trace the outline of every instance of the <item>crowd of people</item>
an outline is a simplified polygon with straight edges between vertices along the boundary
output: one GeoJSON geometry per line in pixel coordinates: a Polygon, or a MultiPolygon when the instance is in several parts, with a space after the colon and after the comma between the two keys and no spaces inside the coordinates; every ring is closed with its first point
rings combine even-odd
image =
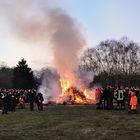
{"type": "Polygon", "coordinates": [[[124,109],[128,108],[128,113],[137,113],[137,106],[139,102],[140,92],[140,90],[138,89],[132,88],[128,89],[130,88],[124,88],[120,87],[117,89],[116,89],[112,87],[106,87],[106,88],[102,90],[98,88],[97,90],[96,88],[96,95],[95,93],[96,97],[97,105],[97,109],[124,109]]]}
{"type": "MultiPolygon", "coordinates": [[[[125,109],[127,108],[129,113],[137,113],[137,106],[139,102],[140,104],[140,90],[138,89],[130,88],[124,88],[120,87],[117,89],[108,86],[104,89],[101,89],[97,88],[95,92],[95,94],[97,109],[118,109],[120,110],[125,109]]],[[[44,101],[42,93],[38,92],[34,89],[23,90],[21,89],[0,89],[0,106],[2,109],[2,114],[6,114],[10,111],[16,111],[16,108],[23,109],[27,108],[27,104],[32,112],[34,109],[34,104],[35,102],[38,110],[43,110],[43,101],[44,101]]]]}
{"type": "Polygon", "coordinates": [[[2,114],[7,114],[9,110],[10,111],[15,111],[17,107],[20,109],[24,109],[25,107],[25,103],[29,103],[30,109],[32,112],[34,109],[34,103],[38,104],[37,105],[38,110],[43,110],[43,100],[44,102],[43,95],[39,92],[38,92],[34,89],[23,90],[13,89],[0,89],[0,105],[2,108],[2,114]]]}

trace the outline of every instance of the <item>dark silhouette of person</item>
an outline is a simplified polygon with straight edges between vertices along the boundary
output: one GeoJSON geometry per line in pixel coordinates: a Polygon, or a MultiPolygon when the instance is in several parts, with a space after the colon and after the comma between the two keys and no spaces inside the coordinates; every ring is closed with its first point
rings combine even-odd
{"type": "Polygon", "coordinates": [[[7,92],[6,94],[5,92],[2,96],[2,106],[3,104],[2,114],[7,114],[8,110],[8,103],[9,101],[7,92]]]}
{"type": "Polygon", "coordinates": [[[29,90],[29,99],[30,105],[30,109],[32,112],[34,108],[34,104],[36,96],[36,92],[34,91],[29,90]]]}
{"type": "Polygon", "coordinates": [[[43,101],[44,101],[42,93],[38,92],[40,93],[37,93],[36,97],[36,101],[38,110],[43,110],[43,101]]]}

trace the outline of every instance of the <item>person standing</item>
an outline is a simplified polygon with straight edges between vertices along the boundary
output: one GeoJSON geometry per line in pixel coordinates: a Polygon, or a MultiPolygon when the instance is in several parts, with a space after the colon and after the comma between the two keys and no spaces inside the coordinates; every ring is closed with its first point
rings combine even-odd
{"type": "Polygon", "coordinates": [[[112,87],[110,87],[109,98],[109,109],[113,109],[113,105],[114,93],[114,88],[112,87]]]}
{"type": "Polygon", "coordinates": [[[25,107],[25,102],[23,97],[21,96],[19,99],[19,109],[24,109],[25,107]]]}
{"type": "Polygon", "coordinates": [[[30,106],[30,110],[33,111],[34,107],[35,97],[36,99],[36,92],[31,90],[27,91],[29,92],[29,98],[30,106]]]}
{"type": "Polygon", "coordinates": [[[137,103],[137,97],[135,92],[132,92],[130,101],[131,111],[129,112],[133,113],[137,113],[136,107],[137,103]]]}
{"type": "Polygon", "coordinates": [[[117,99],[117,109],[125,109],[125,97],[123,89],[119,87],[118,91],[117,89],[117,95],[116,93],[117,99]]]}
{"type": "Polygon", "coordinates": [[[16,103],[16,98],[14,93],[12,93],[11,98],[11,111],[14,111],[15,113],[16,103]]]}
{"type": "Polygon", "coordinates": [[[36,97],[36,101],[38,110],[43,110],[43,101],[44,101],[42,93],[38,92],[40,93],[37,93],[36,97]]]}
{"type": "Polygon", "coordinates": [[[103,91],[103,96],[102,94],[103,100],[103,108],[105,109],[109,109],[109,88],[107,86],[103,91]]]}
{"type": "Polygon", "coordinates": [[[8,110],[8,100],[9,102],[7,93],[3,93],[2,98],[2,106],[3,104],[2,114],[7,114],[8,110]]]}

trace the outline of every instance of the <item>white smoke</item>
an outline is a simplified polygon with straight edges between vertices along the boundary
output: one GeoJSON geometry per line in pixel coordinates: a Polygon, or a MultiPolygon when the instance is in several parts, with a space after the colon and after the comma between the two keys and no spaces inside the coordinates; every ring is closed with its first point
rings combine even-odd
{"type": "Polygon", "coordinates": [[[60,88],[59,77],[56,71],[52,69],[44,69],[43,71],[42,69],[41,80],[42,81],[40,86],[38,90],[39,90],[39,92],[43,93],[44,101],[44,103],[48,103],[49,101],[53,101],[57,99],[60,94],[60,88]]]}
{"type": "Polygon", "coordinates": [[[89,87],[90,83],[93,82],[94,78],[94,73],[91,71],[85,71],[80,69],[75,73],[77,74],[77,78],[78,80],[77,81],[79,84],[80,85],[83,87],[89,87]]]}
{"type": "Polygon", "coordinates": [[[81,32],[78,24],[74,19],[63,10],[61,9],[54,9],[49,12],[47,28],[48,37],[49,41],[49,45],[51,46],[53,54],[54,54],[54,64],[59,73],[61,77],[65,77],[65,76],[71,79],[74,79],[74,72],[78,65],[79,56],[82,50],[85,45],[85,41],[84,37],[81,32]]]}
{"type": "MultiPolygon", "coordinates": [[[[67,78],[72,80],[73,84],[77,84],[75,78],[74,71],[77,69],[80,55],[83,49],[86,44],[85,38],[77,21],[72,17],[64,10],[60,8],[55,8],[52,6],[55,1],[56,4],[56,0],[48,0],[44,1],[38,0],[0,0],[0,12],[2,12],[5,17],[4,17],[11,27],[14,35],[18,35],[16,37],[22,39],[28,42],[29,41],[33,43],[39,43],[46,47],[46,54],[48,47],[51,51],[53,56],[53,64],[55,68],[58,72],[61,78],[67,78]]],[[[48,72],[43,74],[42,83],[39,89],[44,95],[46,102],[50,99],[53,100],[59,96],[60,92],[59,78],[53,77],[53,74],[48,72]]],[[[85,83],[87,86],[89,80],[90,76],[85,73],[83,78],[87,83],[85,83]]]]}

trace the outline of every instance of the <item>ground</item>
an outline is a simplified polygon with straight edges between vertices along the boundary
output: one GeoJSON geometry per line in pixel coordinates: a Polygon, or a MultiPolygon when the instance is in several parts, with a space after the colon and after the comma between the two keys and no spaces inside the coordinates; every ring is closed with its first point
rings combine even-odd
{"type": "Polygon", "coordinates": [[[140,114],[128,114],[127,111],[122,111],[112,110],[114,111],[106,110],[96,110],[94,106],[47,106],[42,112],[36,110],[32,112],[27,109],[25,110],[18,110],[14,113],[10,112],[9,114],[5,115],[0,115],[0,140],[95,140],[124,140],[140,140],[140,114]]]}

